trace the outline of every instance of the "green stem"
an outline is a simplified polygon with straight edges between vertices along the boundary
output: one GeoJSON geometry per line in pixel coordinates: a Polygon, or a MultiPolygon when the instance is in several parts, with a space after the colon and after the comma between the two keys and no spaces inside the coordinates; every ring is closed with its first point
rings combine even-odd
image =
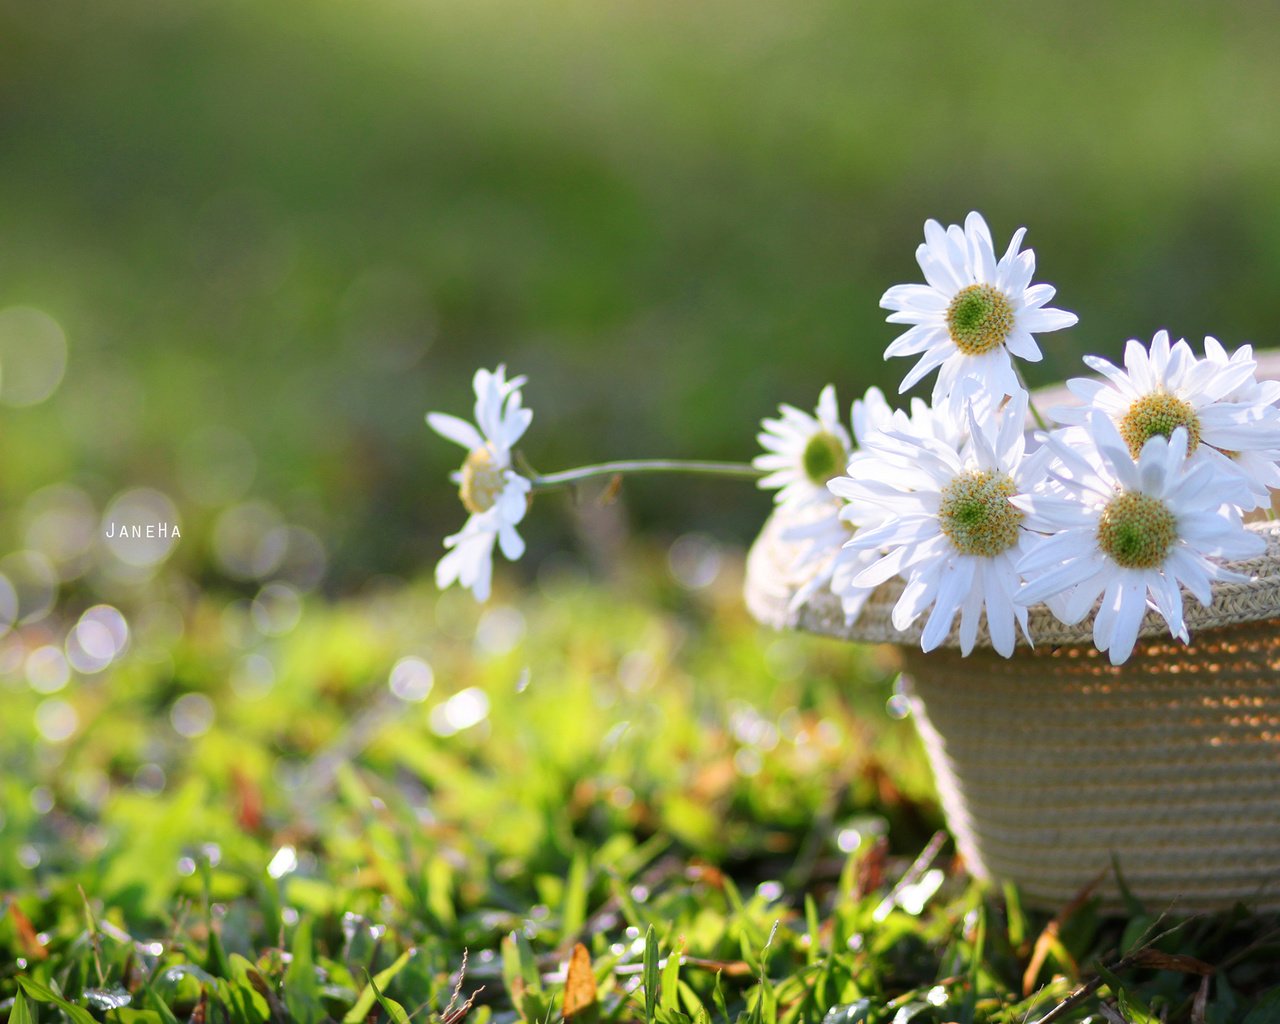
{"type": "Polygon", "coordinates": [[[592,479],[639,474],[674,474],[714,476],[738,479],[759,479],[765,473],[746,463],[658,459],[654,460],[626,460],[607,462],[549,474],[532,476],[531,482],[535,490],[546,490],[570,485],[592,479]]]}
{"type": "Polygon", "coordinates": [[[1021,371],[1016,362],[1014,362],[1013,367],[1018,380],[1021,385],[1028,395],[1028,406],[1033,418],[1040,429],[1048,432],[1050,428],[1036,406],[1031,391],[1021,371]]]}

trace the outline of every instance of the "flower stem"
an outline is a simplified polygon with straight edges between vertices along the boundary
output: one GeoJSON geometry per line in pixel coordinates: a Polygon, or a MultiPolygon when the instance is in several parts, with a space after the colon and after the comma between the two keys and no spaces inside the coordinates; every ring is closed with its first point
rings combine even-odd
{"type": "Polygon", "coordinates": [[[1047,423],[1037,408],[1033,399],[1031,390],[1028,386],[1021,370],[1015,361],[1013,367],[1018,380],[1028,395],[1028,408],[1038,427],[1042,430],[1049,431],[1047,423]]]}
{"type": "Polygon", "coordinates": [[[640,474],[674,474],[714,476],[739,479],[757,479],[765,473],[745,463],[684,460],[657,459],[653,460],[626,460],[601,463],[544,475],[536,474],[531,479],[534,490],[547,490],[574,484],[591,479],[640,474]]]}

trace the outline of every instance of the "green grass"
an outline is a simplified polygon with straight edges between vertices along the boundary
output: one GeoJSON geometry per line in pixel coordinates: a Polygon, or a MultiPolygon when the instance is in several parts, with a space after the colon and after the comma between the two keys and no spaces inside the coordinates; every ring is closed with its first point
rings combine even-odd
{"type": "MultiPolygon", "coordinates": [[[[709,588],[689,593],[652,569],[657,551],[625,563],[627,583],[601,586],[566,568],[544,570],[535,589],[478,611],[462,593],[437,596],[429,584],[384,587],[339,603],[309,602],[297,627],[279,637],[262,635],[243,600],[169,593],[185,612],[181,638],[159,636],[138,609],[131,652],[109,669],[49,696],[31,691],[10,653],[48,642],[60,620],[24,628],[4,642],[0,851],[0,1012],[12,1021],[97,1019],[129,1024],[350,1020],[558,1021],[570,981],[573,1021],[749,1024],[1032,1020],[1171,924],[1138,907],[1127,921],[1100,921],[1087,901],[1060,921],[1021,911],[1014,892],[988,891],[967,878],[947,843],[929,839],[942,826],[912,728],[885,712],[895,674],[882,652],[761,630],[743,612],[732,559],[709,588]],[[387,688],[392,665],[409,655],[431,664],[435,683],[424,702],[403,702],[387,688]],[[80,726],[59,743],[40,738],[32,722],[51,699],[71,706],[80,726]]],[[[1098,1000],[1123,1007],[1129,1021],[1275,1021],[1276,922],[1239,915],[1190,921],[1120,968],[1063,1020],[1099,1019],[1098,1000]]]]}

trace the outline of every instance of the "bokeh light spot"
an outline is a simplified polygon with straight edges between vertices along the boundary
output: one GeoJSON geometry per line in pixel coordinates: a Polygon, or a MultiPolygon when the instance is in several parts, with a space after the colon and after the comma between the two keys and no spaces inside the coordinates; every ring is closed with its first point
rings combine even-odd
{"type": "Polygon", "coordinates": [[[0,312],[0,403],[15,407],[24,407],[38,404],[50,397],[59,385],[65,372],[67,360],[67,342],[63,330],[54,319],[42,311],[27,307],[10,307],[0,312]]]}
{"type": "MultiPolygon", "coordinates": [[[[34,551],[19,551],[0,559],[0,574],[7,580],[16,602],[16,620],[25,623],[41,621],[52,610],[57,594],[59,581],[51,562],[44,555],[34,551]]],[[[5,600],[0,594],[0,616],[3,615],[5,600]]]]}
{"type": "Polygon", "coordinates": [[[522,613],[516,607],[500,605],[488,608],[482,615],[477,625],[474,644],[477,653],[492,656],[498,656],[508,653],[516,647],[524,637],[526,630],[526,622],[522,613]]]}
{"type": "Polygon", "coordinates": [[[271,692],[276,680],[275,667],[269,658],[259,653],[252,653],[245,656],[239,663],[230,680],[233,691],[241,700],[259,700],[271,692]]]}
{"type": "Polygon", "coordinates": [[[213,725],[215,714],[212,702],[203,694],[189,693],[177,698],[170,711],[170,719],[175,731],[185,738],[196,738],[207,732],[213,725]]]}
{"type": "Polygon", "coordinates": [[[291,586],[285,583],[273,582],[262,587],[253,601],[250,610],[250,615],[258,631],[266,636],[282,636],[292,631],[301,619],[302,607],[298,592],[291,586]]]}
{"type": "Polygon", "coordinates": [[[90,674],[102,671],[124,651],[129,635],[127,622],[119,611],[110,605],[97,605],[85,612],[67,638],[66,647],[67,659],[78,672],[90,674]]]}
{"type": "Polygon", "coordinates": [[[421,658],[411,656],[400,659],[392,668],[389,678],[389,688],[396,697],[407,702],[421,702],[429,696],[434,684],[434,672],[430,665],[421,658]]]}
{"type": "Polygon", "coordinates": [[[50,699],[42,702],[37,708],[35,714],[35,726],[42,738],[51,743],[61,743],[73,736],[79,725],[78,715],[70,704],[60,699],[50,699]]]}
{"type": "Polygon", "coordinates": [[[477,725],[489,717],[490,703],[486,694],[478,688],[471,687],[458,692],[441,704],[432,709],[430,717],[430,727],[439,736],[449,736],[477,725]]]}
{"type": "Polygon", "coordinates": [[[694,590],[704,589],[712,584],[720,573],[723,561],[721,547],[715,539],[703,534],[692,533],[681,536],[672,544],[668,554],[669,569],[676,582],[685,589],[694,590]]]}
{"type": "Polygon", "coordinates": [[[70,680],[70,668],[62,651],[57,646],[47,645],[35,649],[26,657],[25,670],[28,683],[37,693],[50,694],[62,690],[70,680]]]}

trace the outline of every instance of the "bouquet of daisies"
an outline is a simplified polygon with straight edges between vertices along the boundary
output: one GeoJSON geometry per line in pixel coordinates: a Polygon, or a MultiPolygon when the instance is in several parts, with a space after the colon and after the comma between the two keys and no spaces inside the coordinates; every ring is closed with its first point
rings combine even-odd
{"type": "Polygon", "coordinates": [[[483,600],[489,595],[494,547],[516,560],[525,548],[517,531],[535,492],[589,479],[648,472],[693,472],[755,478],[773,490],[796,558],[790,567],[796,604],[829,589],[852,624],[873,592],[896,576],[902,581],[891,622],[902,631],[922,620],[921,647],[932,651],[957,629],[962,654],[973,650],[983,621],[992,648],[1009,658],[1019,639],[1033,645],[1027,609],[1042,602],[1066,625],[1093,617],[1093,641],[1117,665],[1130,658],[1148,610],[1160,615],[1172,636],[1187,642],[1183,591],[1207,607],[1213,582],[1246,579],[1224,564],[1262,554],[1265,540],[1245,526],[1246,515],[1270,511],[1270,490],[1280,487],[1280,381],[1260,381],[1249,345],[1230,353],[1209,337],[1201,355],[1161,330],[1148,346],[1129,340],[1122,368],[1092,355],[1084,363],[1099,375],[1067,382],[1079,404],[1046,410],[1053,428],[1032,403],[1015,360],[1040,360],[1036,335],[1071,327],[1077,316],[1049,306],[1055,288],[1032,282],[1036,259],[1018,230],[1000,258],[983,217],[971,212],[963,226],[927,222],[916,256],[926,283],[892,286],[880,300],[890,322],[909,326],[886,350],[886,357],[919,356],[899,388],[904,392],[937,370],[931,400],[895,410],[875,387],[853,404],[848,424],[842,419],[834,387],[824,387],[813,415],[787,404],[762,425],[760,454],[751,465],[667,460],[606,463],[549,475],[534,473],[513,450],[533,418],[521,401],[522,378],[507,379],[503,369],[475,374],[475,425],[441,413],[428,414],[430,426],[468,451],[456,480],[470,519],[449,539],[436,578],[442,587],[459,581],[483,600]]]}

